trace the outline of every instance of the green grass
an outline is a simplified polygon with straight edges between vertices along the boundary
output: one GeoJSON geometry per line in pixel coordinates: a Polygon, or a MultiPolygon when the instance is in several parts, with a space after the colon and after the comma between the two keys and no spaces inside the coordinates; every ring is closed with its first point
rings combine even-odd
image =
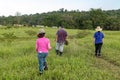
{"type": "Polygon", "coordinates": [[[0,80],[120,80],[120,54],[119,56],[120,50],[120,45],[119,40],[120,42],[120,36],[119,38],[120,32],[118,31],[104,31],[105,36],[103,48],[102,46],[102,57],[97,59],[94,55],[94,51],[93,36],[94,31],[86,31],[90,34],[88,35],[84,35],[84,37],[81,37],[77,34],[83,32],[85,31],[74,29],[76,30],[71,29],[67,29],[67,30],[69,37],[68,36],[69,45],[64,47],[64,52],[62,57],[56,55],[55,52],[55,42],[54,40],[57,29],[49,28],[45,28],[46,34],[46,38],[47,36],[50,40],[52,48],[49,53],[47,60],[49,69],[48,71],[44,71],[44,74],[40,76],[39,74],[38,76],[38,65],[37,54],[35,51],[35,42],[37,37],[36,36],[39,31],[39,28],[14,28],[6,29],[2,28],[1,30],[0,28],[0,80]],[[6,37],[5,37],[1,34],[7,33],[11,33],[14,32],[14,36],[18,37],[16,38],[11,38],[10,40],[6,37]],[[27,31],[31,31],[34,33],[30,35],[28,35],[30,34],[25,32],[27,31]],[[78,36],[79,37],[74,37],[74,36],[78,36]]]}

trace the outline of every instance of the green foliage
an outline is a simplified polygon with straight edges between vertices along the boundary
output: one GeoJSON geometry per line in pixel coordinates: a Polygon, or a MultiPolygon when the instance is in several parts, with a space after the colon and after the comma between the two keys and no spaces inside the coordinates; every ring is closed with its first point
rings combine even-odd
{"type": "MultiPolygon", "coordinates": [[[[97,8],[99,9],[90,9],[90,11],[81,11],[81,12],[77,10],[75,10],[69,11],[63,8],[61,9],[60,10],[46,13],[43,13],[39,14],[39,13],[27,15],[20,15],[19,13],[15,16],[10,16],[6,17],[4,16],[0,17],[0,23],[1,25],[5,25],[6,26],[7,24],[12,25],[18,24],[18,25],[20,24],[24,26],[35,26],[36,28],[36,25],[42,25],[51,27],[54,26],[58,26],[58,27],[62,25],[63,26],[66,28],[71,29],[91,29],[91,30],[96,28],[96,26],[101,26],[103,29],[108,30],[120,30],[120,17],[119,19],[120,15],[120,9],[116,10],[109,10],[105,11],[101,9],[97,8]]],[[[18,28],[18,26],[15,27],[18,28]]],[[[10,28],[9,26],[8,28],[10,28]]]]}
{"type": "Polygon", "coordinates": [[[6,32],[8,33],[4,33],[2,34],[4,38],[9,39],[11,39],[18,38],[16,37],[14,32],[6,32]]]}
{"type": "Polygon", "coordinates": [[[26,31],[24,32],[30,36],[36,35],[38,33],[36,31],[30,30],[24,30],[26,31]]]}
{"type": "Polygon", "coordinates": [[[71,39],[76,38],[84,38],[88,36],[88,35],[92,33],[88,30],[79,30],[76,34],[72,35],[69,35],[70,40],[71,39]]]}
{"type": "Polygon", "coordinates": [[[38,65],[37,53],[35,51],[35,43],[36,37],[32,36],[28,36],[24,31],[26,31],[30,29],[32,30],[32,29],[37,32],[39,28],[19,28],[15,29],[11,28],[13,29],[0,29],[0,35],[4,36],[4,38],[6,38],[5,36],[11,35],[14,36],[16,35],[18,38],[9,45],[3,41],[1,39],[0,48],[0,80],[120,80],[120,55],[119,57],[120,49],[120,42],[119,44],[120,36],[119,38],[120,32],[118,31],[104,31],[105,36],[104,43],[102,49],[102,57],[98,58],[94,56],[94,45],[92,42],[91,38],[93,34],[94,31],[90,31],[86,30],[87,31],[82,30],[66,29],[68,33],[68,35],[74,35],[73,38],[68,38],[69,42],[69,46],[64,46],[64,52],[62,56],[61,57],[56,55],[55,50],[55,44],[54,40],[57,29],[47,28],[45,28],[46,34],[46,38],[48,35],[51,43],[52,48],[53,49],[49,51],[49,55],[47,56],[48,70],[49,71],[44,71],[43,75],[39,75],[38,72],[39,72],[38,65]],[[78,35],[79,36],[75,36],[78,34],[82,34],[82,38],[78,35]],[[18,33],[14,34],[12,34],[14,30],[18,33]],[[5,33],[11,33],[9,34],[3,34],[5,33]],[[26,37],[29,39],[24,39],[26,37]],[[85,34],[82,33],[87,33],[85,34]]]}
{"type": "Polygon", "coordinates": [[[91,31],[85,30],[81,30],[83,31],[78,31],[76,35],[76,38],[83,38],[92,33],[89,32],[91,31]]]}
{"type": "Polygon", "coordinates": [[[3,35],[3,39],[2,37],[3,41],[7,41],[8,45],[10,45],[16,38],[17,40],[17,35],[16,37],[14,32],[9,32],[1,34],[3,35]]]}
{"type": "Polygon", "coordinates": [[[13,27],[11,25],[7,25],[6,29],[9,29],[13,27]]]}

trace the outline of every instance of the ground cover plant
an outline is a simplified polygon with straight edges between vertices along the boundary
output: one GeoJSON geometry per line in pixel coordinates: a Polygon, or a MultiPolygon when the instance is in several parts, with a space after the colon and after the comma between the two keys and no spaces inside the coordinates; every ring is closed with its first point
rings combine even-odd
{"type": "Polygon", "coordinates": [[[46,32],[46,38],[47,36],[50,40],[52,48],[50,51],[47,59],[48,63],[49,70],[44,72],[44,74],[40,76],[38,73],[38,67],[37,56],[35,50],[35,43],[37,36],[36,36],[39,31],[40,28],[30,28],[26,27],[24,28],[11,28],[7,29],[1,28],[0,31],[0,80],[120,80],[120,41],[120,36],[119,38],[120,32],[118,31],[103,31],[105,35],[104,44],[102,50],[102,57],[98,58],[94,56],[94,51],[93,36],[94,30],[84,30],[86,31],[75,29],[66,29],[68,33],[68,37],[69,45],[65,46],[63,56],[57,56],[55,53],[55,40],[54,42],[56,31],[58,30],[55,28],[44,28],[46,32]],[[29,33],[32,32],[31,34],[29,33]],[[83,34],[81,33],[84,32],[83,34]],[[79,36],[81,35],[82,37],[79,36]]]}

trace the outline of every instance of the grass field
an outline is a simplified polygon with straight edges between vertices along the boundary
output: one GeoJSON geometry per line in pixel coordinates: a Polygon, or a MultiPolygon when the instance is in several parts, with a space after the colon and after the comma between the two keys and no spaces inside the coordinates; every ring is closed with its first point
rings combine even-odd
{"type": "Polygon", "coordinates": [[[47,56],[47,61],[49,69],[48,71],[44,71],[44,74],[40,76],[39,74],[38,76],[38,66],[37,53],[35,52],[35,48],[36,34],[38,33],[39,29],[40,28],[11,28],[9,29],[5,28],[1,28],[0,31],[0,80],[120,80],[120,39],[119,34],[120,36],[120,31],[103,31],[105,35],[104,44],[102,48],[102,57],[98,58],[94,56],[94,49],[93,38],[92,38],[94,31],[90,30],[84,30],[70,29],[66,29],[68,33],[69,37],[68,36],[69,45],[64,47],[64,53],[62,57],[56,55],[55,52],[55,41],[54,43],[55,35],[57,29],[49,28],[45,28],[46,34],[46,38],[47,36],[50,40],[52,48],[49,53],[48,58],[47,56]],[[87,33],[87,35],[83,35],[83,33],[87,33]]]}

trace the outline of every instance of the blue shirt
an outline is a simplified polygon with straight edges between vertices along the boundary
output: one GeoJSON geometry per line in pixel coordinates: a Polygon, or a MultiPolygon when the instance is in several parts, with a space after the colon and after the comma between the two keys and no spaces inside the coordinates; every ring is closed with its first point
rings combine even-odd
{"type": "Polygon", "coordinates": [[[104,38],[104,34],[101,32],[95,32],[94,35],[95,40],[95,44],[102,43],[102,39],[104,38]]]}

